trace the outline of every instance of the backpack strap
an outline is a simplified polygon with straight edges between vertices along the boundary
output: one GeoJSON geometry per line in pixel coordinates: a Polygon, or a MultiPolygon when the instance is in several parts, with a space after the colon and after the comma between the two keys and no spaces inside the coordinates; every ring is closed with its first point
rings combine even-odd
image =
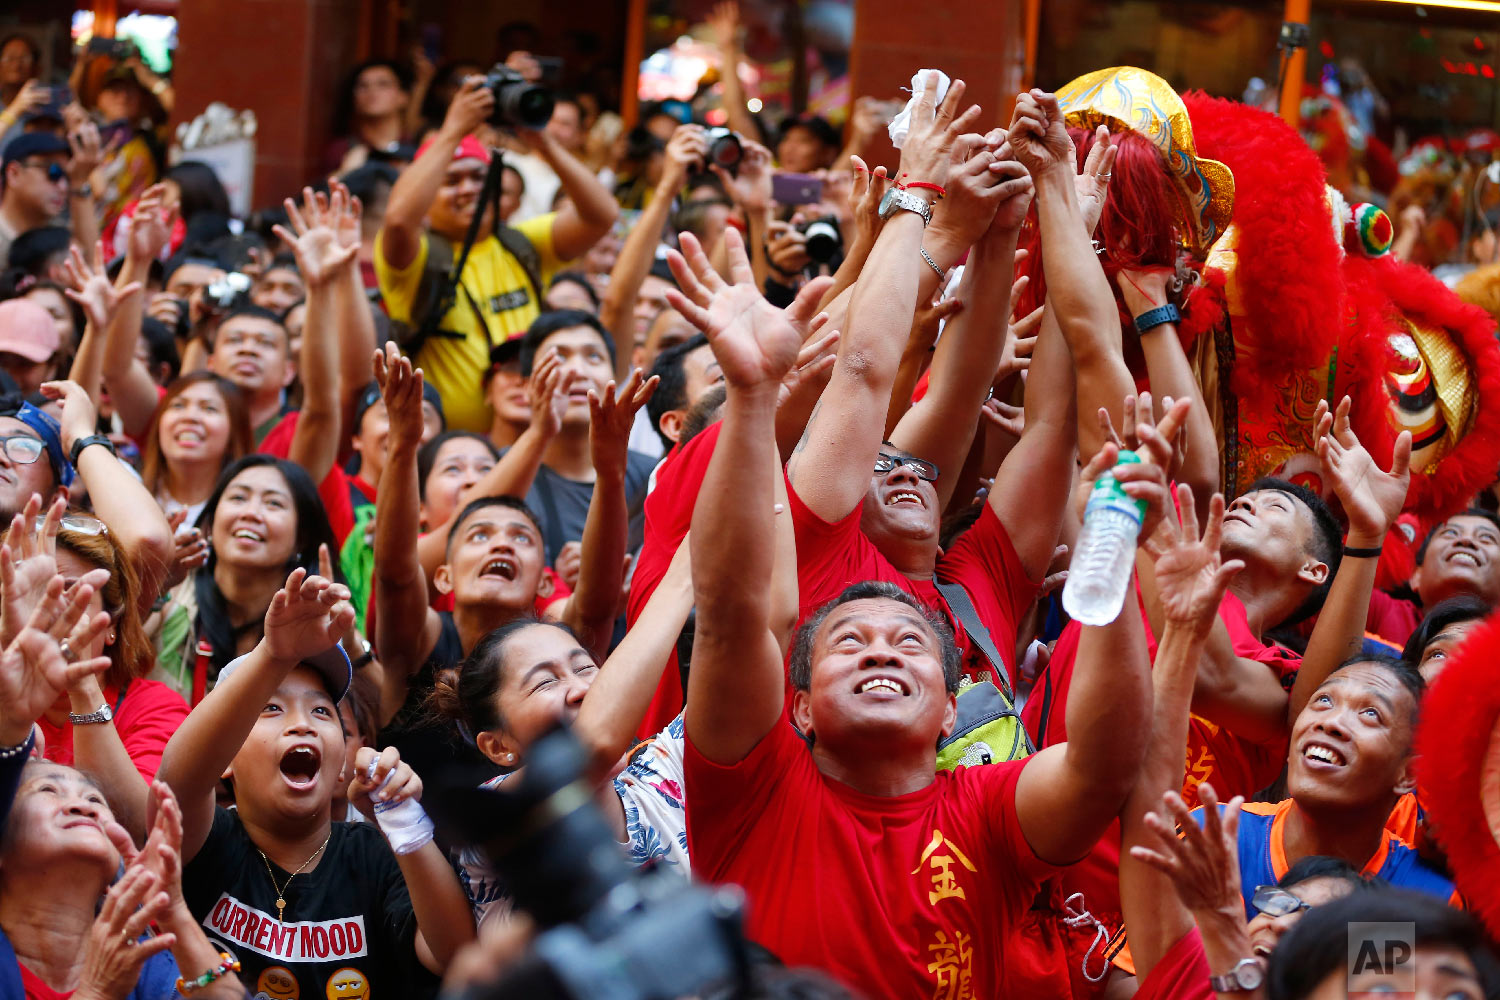
{"type": "Polygon", "coordinates": [[[542,275],[542,264],[540,255],[528,238],[518,230],[501,223],[494,234],[502,246],[519,263],[529,282],[535,301],[540,309],[543,298],[542,275]]]}
{"type": "Polygon", "coordinates": [[[934,581],[936,588],[944,599],[949,610],[968,635],[971,641],[988,660],[997,682],[1007,701],[1013,703],[1014,698],[1005,663],[962,584],[934,581]]]}

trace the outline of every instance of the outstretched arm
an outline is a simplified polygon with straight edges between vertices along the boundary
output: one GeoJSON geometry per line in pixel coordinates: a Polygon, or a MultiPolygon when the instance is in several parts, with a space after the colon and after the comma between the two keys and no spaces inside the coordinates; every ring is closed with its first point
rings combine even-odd
{"type": "Polygon", "coordinates": [[[275,232],[293,251],[307,289],[306,324],[298,367],[304,389],[303,403],[289,451],[290,459],[303,467],[315,483],[321,483],[335,463],[341,438],[338,359],[341,342],[347,338],[344,328],[357,318],[340,306],[337,285],[348,278],[348,267],[357,258],[358,244],[342,245],[338,231],[347,210],[347,189],[338,184],[329,199],[305,187],[301,210],[291,198],[283,200],[292,229],[277,225],[275,232]]]}
{"type": "Polygon", "coordinates": [[[928,392],[903,417],[889,438],[898,447],[934,463],[941,472],[936,485],[940,508],[947,508],[978,424],[979,412],[994,379],[1006,343],[1017,240],[1031,200],[1032,183],[1024,168],[1014,159],[1000,129],[986,137],[986,143],[955,170],[948,183],[952,208],[990,221],[973,248],[962,279],[963,312],[947,323],[932,359],[928,392]]]}
{"type": "Polygon", "coordinates": [[[786,312],[775,309],[759,294],[738,232],[726,232],[733,285],[718,277],[692,236],[682,237],[688,260],[674,252],[669,258],[683,292],[668,292],[673,305],[706,335],[725,376],[727,392],[722,429],[695,505],[690,539],[695,603],[699,610],[687,697],[686,734],[700,753],[717,764],[740,762],[774,726],[783,709],[784,682],[783,658],[774,628],[772,582],[777,550],[764,542],[775,534],[775,479],[780,473],[775,441],[775,416],[782,380],[795,362],[826,278],[809,282],[786,312]]]}
{"type": "Polygon", "coordinates": [[[1217,612],[1230,578],[1244,565],[1237,561],[1222,563],[1219,551],[1224,506],[1222,496],[1214,493],[1208,506],[1208,519],[1200,540],[1193,491],[1184,484],[1177,489],[1182,526],[1170,509],[1146,549],[1154,558],[1154,573],[1166,612],[1166,621],[1152,671],[1153,715],[1151,738],[1141,776],[1121,813],[1122,835],[1120,866],[1121,901],[1138,978],[1144,978],[1181,936],[1193,928],[1195,911],[1206,908],[1204,923],[1217,904],[1225,904],[1243,932],[1243,905],[1238,891],[1216,897],[1211,893],[1176,894],[1172,891],[1173,879],[1148,862],[1159,842],[1146,815],[1168,795],[1181,789],[1192,689],[1204,641],[1218,620],[1217,612]]]}
{"type": "Polygon", "coordinates": [[[610,191],[603,186],[589,169],[564,148],[548,132],[517,129],[518,134],[554,171],[568,200],[554,217],[551,230],[553,249],[558,260],[569,261],[581,256],[609,231],[619,214],[619,207],[610,191]]]}
{"type": "Polygon", "coordinates": [[[401,357],[394,343],[387,343],[385,351],[374,356],[374,369],[385,400],[390,423],[386,460],[378,486],[374,544],[376,573],[376,645],[384,668],[387,688],[382,697],[388,707],[404,702],[406,681],[420,668],[436,644],[442,623],[430,607],[427,580],[418,557],[417,540],[420,512],[417,457],[422,431],[422,372],[412,369],[409,359],[401,357]]]}
{"type": "Polygon", "coordinates": [[[629,434],[636,413],[653,394],[659,379],[654,376],[642,383],[640,369],[635,369],[616,397],[614,382],[608,384],[602,398],[590,390],[590,443],[596,479],[586,519],[581,548],[589,557],[582,561],[577,587],[564,606],[562,617],[581,638],[585,646],[599,658],[608,650],[622,589],[628,528],[628,517],[625,486],[629,434]]]}
{"type": "MultiPolygon", "coordinates": [[[[1072,864],[1090,849],[1117,814],[1137,780],[1148,740],[1151,699],[1151,678],[1143,625],[1127,597],[1126,606],[1107,627],[1083,627],[1067,712],[1068,742],[1042,750],[1022,771],[1016,790],[1016,812],[1028,842],[1039,857],[1055,864],[1072,864]]],[[[1145,453],[1141,463],[1115,466],[1119,449],[1109,441],[1081,473],[1076,505],[1082,508],[1097,477],[1109,469],[1128,495],[1148,505],[1141,536],[1149,537],[1168,502],[1163,457],[1171,455],[1171,438],[1148,424],[1137,428],[1145,453]]]]}
{"type": "MultiPolygon", "coordinates": [[[[854,289],[849,317],[832,377],[787,468],[792,487],[815,516],[829,523],[839,521],[858,506],[868,487],[872,466],[881,442],[890,394],[920,294],[932,295],[932,285],[922,277],[933,273],[921,256],[924,229],[921,217],[910,211],[900,211],[886,221],[854,289]]],[[[913,115],[912,128],[902,152],[901,171],[911,179],[943,187],[948,182],[960,137],[979,112],[976,105],[958,114],[964,83],[955,80],[941,104],[935,101],[936,79],[931,75],[913,115]]],[[[932,199],[932,190],[908,189],[911,194],[932,199]]]]}
{"type": "Polygon", "coordinates": [[[740,35],[741,31],[739,4],[734,0],[720,0],[714,7],[707,21],[720,56],[720,77],[723,88],[722,106],[726,114],[729,127],[752,141],[763,139],[755,119],[749,112],[738,71],[743,58],[740,35]]]}
{"type": "Polygon", "coordinates": [[[119,306],[114,318],[102,330],[104,340],[101,361],[102,378],[126,433],[137,438],[142,437],[158,404],[159,392],[146,367],[134,355],[140,335],[144,310],[142,296],[126,294],[131,286],[144,284],[148,277],[150,264],[166,244],[176,212],[167,212],[162,205],[166,190],[163,185],[155,185],[143,193],[132,216],[124,263],[114,284],[119,306]]]}
{"type": "MultiPolygon", "coordinates": [[[[1333,413],[1324,400],[1317,411],[1317,448],[1325,481],[1331,483],[1350,522],[1345,547],[1379,551],[1389,528],[1399,516],[1407,494],[1410,477],[1411,432],[1403,431],[1396,439],[1390,472],[1381,471],[1353,432],[1349,419],[1351,400],[1346,395],[1333,413]]],[[[1289,729],[1315,690],[1340,663],[1360,650],[1379,557],[1344,555],[1308,643],[1296,681],[1288,700],[1286,725],[1289,729]]]]}
{"type": "Polygon", "coordinates": [[[177,796],[183,812],[183,858],[189,860],[198,854],[212,826],[217,784],[282,680],[304,659],[330,649],[355,620],[347,588],[297,568],[291,573],[284,588],[274,596],[266,615],[264,639],[195,707],[168,743],[159,776],[177,796]]]}

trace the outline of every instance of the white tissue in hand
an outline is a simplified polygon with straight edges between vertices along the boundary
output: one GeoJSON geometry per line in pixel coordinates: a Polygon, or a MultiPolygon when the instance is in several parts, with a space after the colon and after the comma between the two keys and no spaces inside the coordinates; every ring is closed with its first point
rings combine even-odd
{"type": "Polygon", "coordinates": [[[911,85],[911,96],[905,106],[889,123],[888,130],[892,144],[897,150],[902,148],[909,132],[912,113],[925,90],[927,74],[937,73],[938,83],[935,102],[942,102],[950,84],[950,78],[939,69],[922,69],[913,75],[911,85]]]}

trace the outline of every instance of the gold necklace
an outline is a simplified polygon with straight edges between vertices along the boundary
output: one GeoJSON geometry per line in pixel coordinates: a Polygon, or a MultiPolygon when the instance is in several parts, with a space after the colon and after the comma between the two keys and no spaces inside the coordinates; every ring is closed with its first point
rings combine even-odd
{"type": "Polygon", "coordinates": [[[286,905],[285,892],[294,878],[301,873],[321,855],[331,839],[331,830],[329,836],[313,855],[306,860],[298,869],[290,874],[285,884],[278,886],[265,852],[257,848],[264,863],[269,877],[277,893],[275,904],[278,910],[278,923],[282,923],[284,911],[286,905]]]}

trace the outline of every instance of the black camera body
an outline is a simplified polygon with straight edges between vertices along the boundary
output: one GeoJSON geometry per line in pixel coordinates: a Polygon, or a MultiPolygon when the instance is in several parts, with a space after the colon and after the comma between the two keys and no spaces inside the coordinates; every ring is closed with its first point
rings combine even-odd
{"type": "Polygon", "coordinates": [[[137,46],[131,39],[95,36],[89,40],[87,50],[90,55],[103,55],[115,62],[124,62],[137,55],[139,51],[137,46]]]}
{"type": "Polygon", "coordinates": [[[494,95],[494,109],[489,120],[491,124],[498,126],[521,127],[538,130],[544,127],[550,119],[555,103],[553,93],[546,88],[525,80],[519,72],[501,63],[496,63],[485,76],[485,84],[494,95]]]}
{"type": "Polygon", "coordinates": [[[837,218],[832,215],[828,215],[801,223],[797,228],[806,237],[804,248],[810,259],[819,264],[827,264],[842,253],[843,247],[841,232],[837,218]]]}
{"type": "Polygon", "coordinates": [[[630,865],[594,801],[595,790],[586,776],[585,751],[565,728],[557,728],[529,747],[524,770],[499,790],[452,786],[429,795],[427,803],[445,840],[480,847],[496,865],[517,908],[530,914],[541,930],[527,956],[494,982],[443,995],[449,1000],[672,1000],[687,995],[705,995],[722,986],[743,987],[749,982],[752,954],[743,933],[744,898],[736,887],[697,887],[665,873],[636,870],[630,865]]]}

